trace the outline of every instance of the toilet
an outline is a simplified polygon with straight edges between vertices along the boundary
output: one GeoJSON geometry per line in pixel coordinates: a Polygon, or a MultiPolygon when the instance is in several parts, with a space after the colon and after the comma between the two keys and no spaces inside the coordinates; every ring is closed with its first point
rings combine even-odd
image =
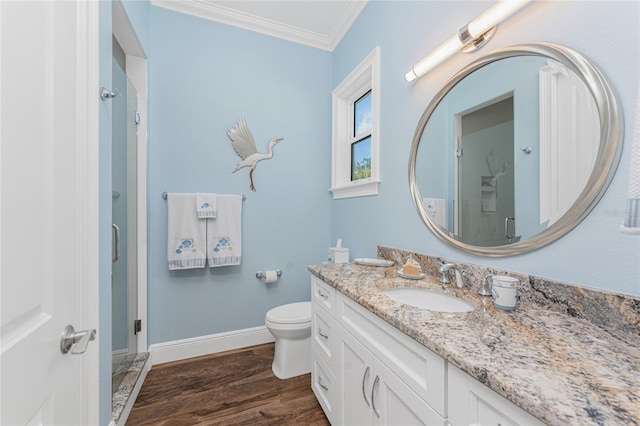
{"type": "Polygon", "coordinates": [[[299,302],[279,306],[268,311],[265,320],[265,325],[275,339],[275,352],[272,369],[276,377],[284,379],[310,373],[311,369],[311,302],[299,302]]]}

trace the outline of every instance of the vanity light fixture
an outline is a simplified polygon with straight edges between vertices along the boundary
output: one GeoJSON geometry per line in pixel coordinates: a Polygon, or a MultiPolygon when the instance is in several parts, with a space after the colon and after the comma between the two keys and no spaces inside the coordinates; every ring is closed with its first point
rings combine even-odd
{"type": "Polygon", "coordinates": [[[460,50],[467,53],[475,51],[484,45],[496,31],[497,25],[508,17],[516,12],[527,4],[531,0],[499,0],[496,4],[461,28],[458,33],[450,38],[429,54],[416,63],[409,72],[405,76],[406,81],[410,82],[425,74],[442,62],[460,50]]]}

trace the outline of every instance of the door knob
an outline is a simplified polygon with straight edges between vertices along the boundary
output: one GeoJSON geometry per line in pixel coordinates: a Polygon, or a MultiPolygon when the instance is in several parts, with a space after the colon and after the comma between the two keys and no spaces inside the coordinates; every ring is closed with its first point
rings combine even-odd
{"type": "Polygon", "coordinates": [[[96,339],[96,331],[95,329],[79,331],[77,333],[72,325],[67,325],[62,334],[60,344],[60,349],[62,354],[66,354],[71,350],[71,354],[83,354],[86,350],[89,342],[96,339]]]}

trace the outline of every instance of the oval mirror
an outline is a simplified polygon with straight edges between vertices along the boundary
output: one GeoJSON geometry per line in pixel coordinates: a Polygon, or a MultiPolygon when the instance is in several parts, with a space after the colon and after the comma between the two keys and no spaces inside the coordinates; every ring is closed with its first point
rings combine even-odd
{"type": "Polygon", "coordinates": [[[449,80],[429,104],[417,126],[410,153],[409,176],[412,198],[421,217],[431,231],[442,240],[468,253],[486,256],[505,256],[521,254],[540,248],[569,232],[593,209],[608,187],[619,161],[622,147],[622,112],[615,92],[602,73],[585,58],[571,49],[544,43],[534,43],[504,48],[490,53],[467,66],[449,80]]]}

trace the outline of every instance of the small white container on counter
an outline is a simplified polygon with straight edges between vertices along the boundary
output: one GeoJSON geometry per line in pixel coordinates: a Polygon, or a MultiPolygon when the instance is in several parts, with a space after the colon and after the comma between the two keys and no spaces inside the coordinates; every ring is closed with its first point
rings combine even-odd
{"type": "Polygon", "coordinates": [[[349,263],[349,249],[340,247],[330,247],[328,250],[328,263],[349,263]]]}
{"type": "Polygon", "coordinates": [[[516,309],[516,305],[519,298],[518,289],[519,279],[507,276],[489,275],[488,278],[490,278],[492,283],[492,294],[496,308],[511,311],[516,309]]]}

